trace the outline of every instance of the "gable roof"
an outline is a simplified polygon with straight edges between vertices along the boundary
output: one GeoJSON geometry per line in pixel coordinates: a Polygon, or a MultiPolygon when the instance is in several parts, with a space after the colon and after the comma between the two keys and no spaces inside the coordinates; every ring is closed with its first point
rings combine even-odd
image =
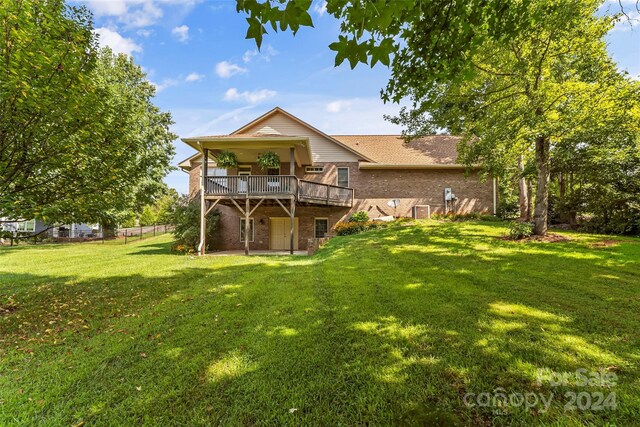
{"type": "Polygon", "coordinates": [[[462,166],[457,163],[457,144],[462,137],[447,135],[435,135],[419,138],[406,143],[400,135],[332,135],[335,139],[372,159],[373,163],[380,165],[415,166],[462,166]]]}
{"type": "MultiPolygon", "coordinates": [[[[231,132],[230,136],[242,134],[245,131],[255,126],[261,122],[278,113],[282,114],[288,118],[307,128],[313,132],[325,138],[355,155],[367,161],[374,161],[365,154],[354,149],[348,145],[323,132],[293,115],[281,108],[276,106],[276,107],[236,130],[231,132]]],[[[261,133],[260,136],[267,136],[270,134],[261,133]]]]}

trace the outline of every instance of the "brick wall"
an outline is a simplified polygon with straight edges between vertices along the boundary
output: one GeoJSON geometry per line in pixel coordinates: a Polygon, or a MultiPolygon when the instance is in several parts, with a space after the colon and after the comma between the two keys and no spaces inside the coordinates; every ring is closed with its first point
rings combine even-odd
{"type": "MultiPolygon", "coordinates": [[[[431,213],[442,213],[444,207],[443,192],[445,187],[450,187],[457,197],[456,212],[461,213],[478,212],[493,213],[493,184],[491,179],[481,183],[476,172],[466,177],[463,170],[359,170],[357,162],[317,164],[325,167],[324,172],[320,174],[307,174],[302,167],[296,167],[296,175],[302,179],[336,185],[337,181],[337,167],[349,167],[350,186],[355,190],[354,208],[313,206],[309,207],[297,206],[296,213],[299,223],[298,250],[306,250],[308,239],[314,237],[314,218],[328,218],[330,229],[339,221],[346,220],[351,213],[362,210],[368,212],[371,218],[390,215],[398,217],[411,217],[414,205],[431,205],[431,213]],[[392,199],[400,199],[400,205],[394,209],[387,204],[392,199]]],[[[235,206],[219,206],[220,213],[219,239],[214,248],[223,250],[244,249],[244,244],[240,242],[240,219],[242,215],[235,206]]],[[[260,206],[254,214],[255,240],[250,244],[251,249],[262,250],[269,249],[269,217],[287,217],[281,206],[260,206]]],[[[190,193],[192,197],[197,196],[200,185],[200,167],[198,164],[190,173],[190,193]]],[[[252,174],[265,174],[253,163],[252,174]]],[[[288,174],[288,163],[281,166],[281,173],[288,174]]],[[[230,175],[236,174],[237,170],[229,170],[230,175]]]]}

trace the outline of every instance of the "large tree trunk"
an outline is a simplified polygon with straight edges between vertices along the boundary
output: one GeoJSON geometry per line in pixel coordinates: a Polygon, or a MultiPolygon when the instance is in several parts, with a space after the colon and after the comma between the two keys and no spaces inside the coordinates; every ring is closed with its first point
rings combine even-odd
{"type": "Polygon", "coordinates": [[[521,155],[518,159],[518,168],[519,176],[518,180],[519,184],[519,199],[520,221],[528,221],[530,218],[529,213],[529,202],[528,189],[527,182],[524,176],[524,169],[523,156],[521,155]]]}
{"type": "Polygon", "coordinates": [[[537,175],[537,181],[536,196],[534,214],[534,227],[533,234],[543,236],[547,234],[548,200],[550,176],[550,161],[549,157],[550,145],[549,137],[545,136],[538,136],[535,142],[535,151],[537,175]]]}

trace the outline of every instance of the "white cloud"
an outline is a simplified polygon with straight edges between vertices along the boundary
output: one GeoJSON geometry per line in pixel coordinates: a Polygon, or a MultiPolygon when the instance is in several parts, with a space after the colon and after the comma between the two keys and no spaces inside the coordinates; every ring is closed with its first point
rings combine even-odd
{"type": "Polygon", "coordinates": [[[142,37],[146,37],[145,38],[149,37],[153,34],[153,30],[145,29],[141,29],[137,31],[136,30],[136,34],[142,37]]]}
{"type": "Polygon", "coordinates": [[[252,50],[248,50],[244,53],[242,58],[244,63],[248,63],[252,61],[256,57],[260,60],[267,62],[269,62],[273,56],[277,55],[279,52],[276,50],[269,44],[260,51],[256,49],[252,50]]]}
{"type": "Polygon", "coordinates": [[[182,25],[172,29],[172,34],[181,42],[185,43],[189,38],[189,27],[186,25],[182,25]]]}
{"type": "Polygon", "coordinates": [[[640,23],[640,11],[626,10],[626,15],[621,15],[618,19],[614,26],[611,30],[611,32],[620,32],[629,31],[637,27],[640,23]]]}
{"type": "Polygon", "coordinates": [[[131,55],[135,52],[142,52],[142,47],[134,42],[133,40],[122,36],[117,32],[105,27],[94,29],[95,34],[97,35],[100,46],[109,46],[115,53],[123,53],[131,55]]]}
{"type": "Polygon", "coordinates": [[[194,73],[190,73],[185,79],[185,81],[190,82],[194,82],[202,79],[203,77],[204,79],[204,75],[193,72],[194,73]]]}
{"type": "Polygon", "coordinates": [[[323,16],[326,13],[327,9],[327,1],[319,1],[314,5],[313,9],[319,16],[323,16]]]}
{"type": "Polygon", "coordinates": [[[159,93],[170,87],[175,86],[179,83],[176,79],[169,78],[165,79],[160,83],[158,83],[150,82],[155,86],[156,90],[156,93],[159,93]]]}
{"type": "Polygon", "coordinates": [[[325,110],[330,113],[338,113],[351,106],[353,101],[349,100],[338,100],[327,103],[325,107],[325,110]]]}
{"type": "Polygon", "coordinates": [[[244,73],[248,71],[247,69],[234,64],[227,61],[222,61],[217,64],[215,69],[218,76],[222,78],[228,78],[236,74],[244,73]]]}
{"type": "Polygon", "coordinates": [[[174,18],[186,15],[200,0],[83,0],[77,0],[76,3],[86,3],[95,16],[100,17],[112,17],[120,23],[130,28],[137,28],[144,27],[156,24],[165,14],[164,9],[171,8],[168,14],[174,18]]]}
{"type": "Polygon", "coordinates": [[[274,97],[277,93],[276,91],[265,89],[253,91],[248,91],[240,92],[235,88],[230,88],[225,92],[223,100],[228,101],[244,101],[250,104],[256,104],[261,102],[267,99],[274,97]]]}

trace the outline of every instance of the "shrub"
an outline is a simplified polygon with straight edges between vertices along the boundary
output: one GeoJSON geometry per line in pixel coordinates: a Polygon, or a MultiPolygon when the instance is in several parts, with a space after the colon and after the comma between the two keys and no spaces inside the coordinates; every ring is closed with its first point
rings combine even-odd
{"type": "Polygon", "coordinates": [[[526,238],[531,236],[533,231],[533,227],[530,223],[513,221],[508,224],[508,237],[513,240],[518,240],[526,238]]]}
{"type": "MultiPolygon", "coordinates": [[[[173,212],[171,222],[174,227],[173,233],[175,238],[175,242],[171,249],[181,252],[196,252],[200,239],[200,204],[198,200],[187,201],[186,197],[179,200],[173,212]]],[[[215,242],[218,225],[219,215],[219,211],[216,210],[209,213],[206,218],[207,222],[206,237],[207,249],[213,246],[215,242]]]]}
{"type": "Polygon", "coordinates": [[[518,218],[520,214],[519,205],[519,200],[517,195],[511,195],[507,197],[501,198],[498,204],[497,211],[497,216],[502,219],[509,219],[518,218]]]}
{"type": "Polygon", "coordinates": [[[352,214],[349,219],[349,222],[368,222],[369,220],[369,216],[367,212],[365,211],[359,211],[352,214]]]}
{"type": "Polygon", "coordinates": [[[379,221],[351,221],[347,222],[338,223],[334,228],[337,235],[341,236],[357,234],[358,233],[369,230],[382,228],[387,227],[390,223],[379,221]]]}

